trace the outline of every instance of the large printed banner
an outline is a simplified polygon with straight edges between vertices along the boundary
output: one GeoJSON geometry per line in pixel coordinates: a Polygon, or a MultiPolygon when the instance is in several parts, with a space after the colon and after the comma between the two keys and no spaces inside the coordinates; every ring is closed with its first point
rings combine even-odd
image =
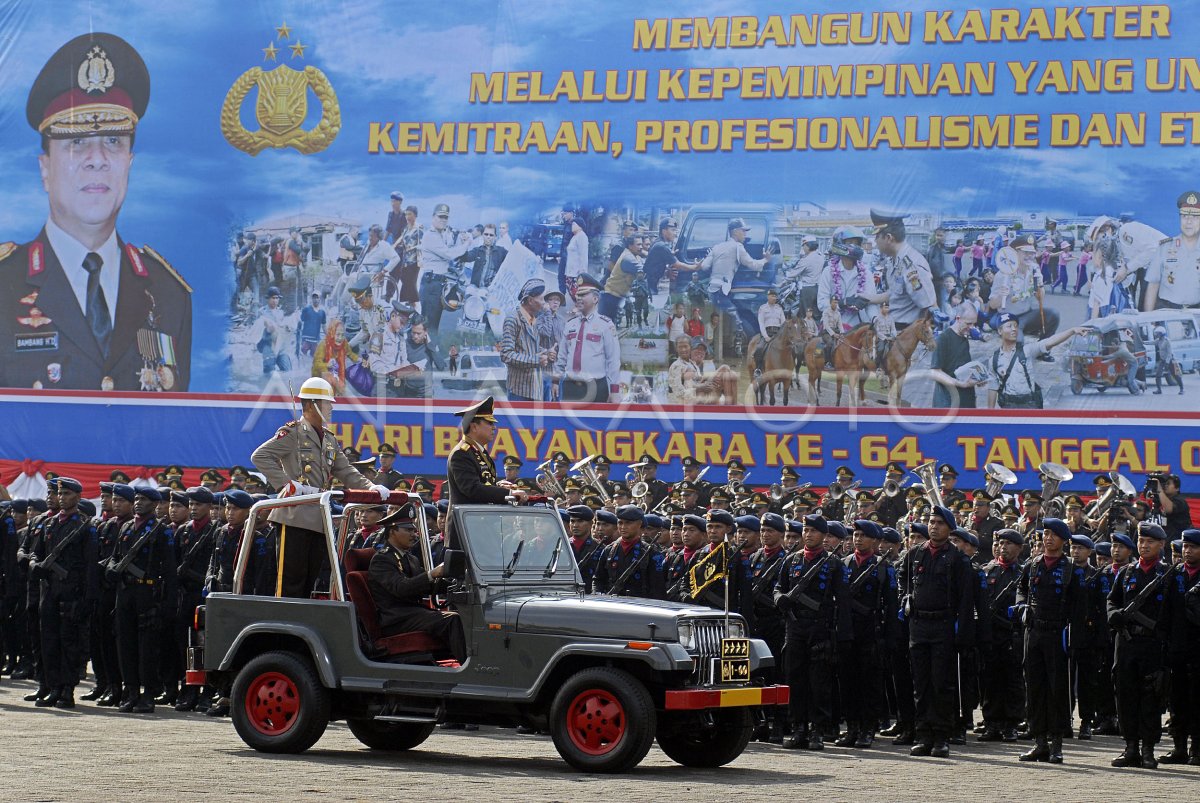
{"type": "Polygon", "coordinates": [[[329,379],[340,396],[338,437],[371,453],[385,439],[411,460],[402,471],[438,474],[454,426],[446,411],[491,393],[522,416],[495,447],[528,458],[602,450],[619,462],[643,452],[828,471],[842,463],[872,472],[894,455],[912,465],[934,457],[972,473],[991,460],[1025,472],[1037,457],[1090,471],[1193,470],[1197,454],[1186,432],[1200,406],[1200,181],[1197,177],[1200,3],[1067,6],[880,4],[867,12],[819,1],[791,14],[768,2],[701,5],[614,1],[598,12],[556,2],[454,2],[406,13],[383,1],[202,3],[165,15],[160,4],[21,1],[0,16],[0,384],[6,429],[0,460],[229,467],[280,424],[279,398],[313,375],[329,379]]]}

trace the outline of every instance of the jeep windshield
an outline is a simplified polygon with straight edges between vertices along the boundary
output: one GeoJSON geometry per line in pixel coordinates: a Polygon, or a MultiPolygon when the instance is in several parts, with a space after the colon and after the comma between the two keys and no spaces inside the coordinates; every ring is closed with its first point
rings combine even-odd
{"type": "Polygon", "coordinates": [[[557,514],[549,509],[526,509],[492,506],[485,509],[463,511],[462,518],[473,559],[485,579],[550,579],[571,582],[576,580],[576,566],[570,544],[557,514]]]}

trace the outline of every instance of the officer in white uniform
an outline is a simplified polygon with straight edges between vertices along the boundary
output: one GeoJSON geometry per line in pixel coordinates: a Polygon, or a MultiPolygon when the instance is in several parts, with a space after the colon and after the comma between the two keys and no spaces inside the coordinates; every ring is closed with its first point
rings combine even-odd
{"type": "MultiPolygon", "coordinates": [[[[1178,198],[1177,203],[1180,219],[1180,234],[1160,243],[1147,271],[1146,278],[1148,285],[1143,308],[1147,311],[1158,309],[1176,309],[1200,305],[1200,191],[1187,191],[1178,198]]],[[[1119,233],[1124,238],[1126,224],[1119,233]]]]}

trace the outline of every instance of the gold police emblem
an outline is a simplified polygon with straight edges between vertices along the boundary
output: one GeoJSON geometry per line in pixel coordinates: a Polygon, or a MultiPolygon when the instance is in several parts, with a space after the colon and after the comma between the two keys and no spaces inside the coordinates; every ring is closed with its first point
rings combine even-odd
{"type": "Polygon", "coordinates": [[[99,46],[95,46],[88,53],[77,72],[77,79],[80,89],[88,93],[98,91],[102,92],[112,87],[115,81],[115,68],[104,50],[99,46]]]}
{"type": "MultiPolygon", "coordinates": [[[[243,73],[233,84],[225,97],[220,116],[221,133],[232,146],[253,156],[268,148],[293,148],[303,154],[317,153],[325,149],[333,142],[341,128],[341,115],[335,91],[324,73],[316,67],[308,65],[301,71],[286,65],[280,65],[268,71],[256,66],[243,73]],[[260,127],[258,131],[249,131],[242,125],[240,111],[245,99],[256,86],[258,91],[254,115],[260,127]],[[301,128],[308,111],[307,91],[310,87],[320,103],[322,111],[321,121],[309,131],[301,128]]],[[[266,59],[274,61],[279,51],[273,43],[263,50],[266,59]]],[[[289,45],[293,58],[302,57],[306,45],[289,45]]],[[[278,29],[280,38],[289,38],[291,29],[285,25],[278,29]]]]}

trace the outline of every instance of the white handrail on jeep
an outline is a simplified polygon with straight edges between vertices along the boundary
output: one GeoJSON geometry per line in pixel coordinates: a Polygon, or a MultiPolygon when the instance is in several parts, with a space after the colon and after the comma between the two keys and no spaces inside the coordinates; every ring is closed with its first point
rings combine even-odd
{"type": "MultiPolygon", "coordinates": [[[[271,499],[258,501],[252,506],[244,527],[239,553],[234,575],[233,594],[242,594],[243,582],[254,536],[257,514],[260,510],[299,506],[309,504],[318,504],[322,507],[324,531],[327,549],[329,553],[331,567],[337,567],[333,535],[334,531],[330,503],[332,499],[341,497],[342,491],[325,491],[318,494],[310,494],[294,496],[283,499],[271,499]]],[[[342,601],[345,597],[340,571],[330,570],[330,589],[331,599],[342,601]]],[[[281,553],[278,557],[281,566],[284,557],[281,553]]]]}

